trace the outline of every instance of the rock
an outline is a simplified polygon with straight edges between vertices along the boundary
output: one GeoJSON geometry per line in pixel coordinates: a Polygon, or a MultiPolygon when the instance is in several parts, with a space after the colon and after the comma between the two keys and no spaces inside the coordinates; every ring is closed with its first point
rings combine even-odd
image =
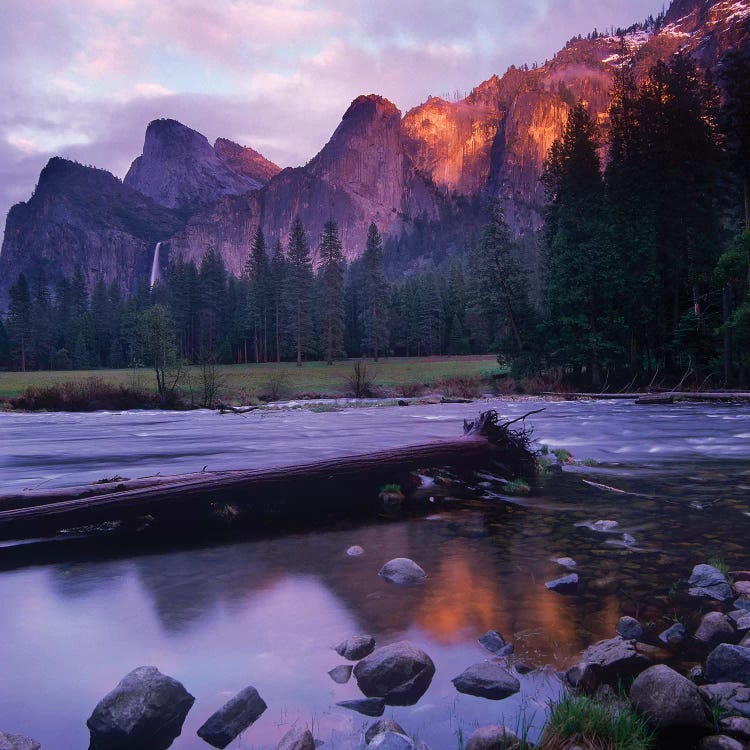
{"type": "Polygon", "coordinates": [[[377,697],[349,700],[338,702],[336,705],[355,711],[364,715],[373,717],[382,716],[386,705],[384,699],[377,697]]]}
{"type": "Polygon", "coordinates": [[[347,556],[351,557],[355,557],[360,556],[364,554],[364,550],[361,546],[357,545],[352,545],[354,546],[349,547],[346,552],[347,556]]]}
{"type": "Polygon", "coordinates": [[[267,706],[254,687],[248,686],[231,699],[210,717],[197,731],[197,735],[206,742],[214,747],[222,749],[232,742],[238,735],[250,726],[263,714],[267,706]]]}
{"type": "Polygon", "coordinates": [[[588,647],[581,656],[581,660],[594,666],[599,680],[611,684],[615,684],[619,681],[633,677],[638,674],[652,664],[651,659],[639,652],[632,641],[627,641],[618,636],[612,639],[600,641],[588,647]]]}
{"type": "Polygon", "coordinates": [[[379,720],[371,725],[366,731],[365,736],[365,741],[368,745],[373,738],[379,734],[389,731],[405,735],[406,733],[400,725],[391,718],[385,718],[379,720]]]}
{"type": "Polygon", "coordinates": [[[469,738],[466,745],[466,750],[514,750],[520,746],[520,741],[517,735],[509,729],[500,725],[488,725],[479,728],[474,731],[469,738]]]}
{"type": "Polygon", "coordinates": [[[706,678],[712,682],[740,682],[747,686],[750,685],[750,648],[742,646],[728,644],[724,643],[717,646],[708,656],[706,663],[706,678]]]}
{"type": "Polygon", "coordinates": [[[594,693],[600,682],[597,666],[586,662],[580,662],[566,671],[565,678],[569,685],[574,688],[579,689],[587,693],[594,693]]]}
{"type": "Polygon", "coordinates": [[[707,700],[716,702],[722,710],[726,712],[739,714],[744,717],[750,718],[750,689],[741,683],[729,682],[720,682],[720,683],[705,685],[700,687],[701,692],[706,696],[707,700]]]}
{"type": "Polygon", "coordinates": [[[732,642],[736,637],[736,632],[732,620],[726,615],[720,612],[708,612],[703,618],[693,638],[711,648],[721,643],[732,642]]]}
{"type": "Polygon", "coordinates": [[[423,651],[408,641],[401,641],[375,650],[372,654],[356,664],[354,674],[360,689],[367,697],[382,697],[388,705],[413,705],[418,701],[430,685],[435,672],[435,667],[429,656],[423,651]]]}
{"type": "Polygon", "coordinates": [[[338,684],[344,684],[348,682],[351,676],[353,667],[350,665],[340,665],[330,670],[328,673],[332,680],[338,684]]]}
{"type": "Polygon", "coordinates": [[[579,575],[574,573],[545,583],[545,586],[552,591],[562,594],[570,594],[578,592],[579,575]]]}
{"type": "Polygon", "coordinates": [[[513,644],[505,641],[501,634],[493,630],[486,632],[483,636],[478,639],[479,643],[487,650],[499,656],[505,656],[513,653],[514,649],[513,644]]]}
{"type": "Polygon", "coordinates": [[[567,557],[561,557],[553,559],[553,563],[554,562],[563,567],[568,568],[574,568],[577,566],[577,562],[573,558],[567,557]]]}
{"type": "Polygon", "coordinates": [[[395,558],[384,565],[379,572],[379,575],[390,582],[402,585],[421,583],[426,579],[426,572],[415,562],[408,558],[395,558]]]}
{"type": "Polygon", "coordinates": [[[734,590],[737,595],[746,599],[750,597],[750,581],[736,581],[733,585],[734,590]]]}
{"type": "Polygon", "coordinates": [[[481,662],[468,667],[462,674],[451,681],[459,692],[495,700],[503,699],[518,692],[520,688],[519,680],[498,664],[489,662],[481,662]]]}
{"type": "Polygon", "coordinates": [[[648,721],[658,729],[693,728],[707,729],[712,727],[712,715],[708,704],[699,688],[687,679],[666,665],[656,665],[647,669],[636,677],[631,687],[629,695],[634,708],[647,717],[648,721]]]}
{"type": "Polygon", "coordinates": [[[524,662],[516,662],[514,665],[515,670],[520,674],[523,675],[533,672],[535,668],[531,665],[524,662]]]}
{"type": "Polygon", "coordinates": [[[361,635],[352,637],[338,644],[334,649],[341,657],[354,661],[359,660],[371,654],[375,647],[375,640],[372,636],[366,635],[361,635]]]}
{"type": "Polygon", "coordinates": [[[672,647],[676,647],[683,643],[686,637],[686,628],[680,623],[676,623],[658,635],[659,640],[666,645],[672,647]]]}
{"type": "Polygon", "coordinates": [[[371,750],[417,750],[412,740],[404,734],[391,731],[386,731],[376,735],[368,745],[371,750]]]}
{"type": "Polygon", "coordinates": [[[115,688],[98,703],[86,723],[90,731],[90,750],[162,750],[166,750],[180,733],[185,719],[195,700],[178,681],[161,673],[154,666],[144,666],[135,669],[126,675],[115,688]]]}
{"type": "Polygon", "coordinates": [[[703,667],[700,665],[695,665],[690,668],[687,674],[687,678],[696,683],[703,683],[705,680],[705,675],[703,667]]]}
{"type": "Polygon", "coordinates": [[[730,571],[730,575],[735,582],[740,581],[750,581],[750,571],[746,570],[739,570],[735,571],[730,571]]]}
{"type": "Polygon", "coordinates": [[[731,736],[744,742],[750,741],[750,719],[738,716],[723,717],[719,722],[719,728],[722,733],[731,736]]]}
{"type": "Polygon", "coordinates": [[[643,629],[639,622],[635,618],[628,616],[624,616],[620,618],[616,627],[616,633],[626,640],[640,640],[643,635],[643,629]]]}
{"type": "Polygon", "coordinates": [[[313,736],[309,729],[300,727],[293,727],[283,736],[278,745],[276,750],[315,750],[316,746],[313,736]]]}
{"type": "Polygon", "coordinates": [[[733,597],[732,591],[724,574],[714,566],[705,564],[701,564],[694,567],[688,582],[691,588],[688,593],[692,596],[714,599],[720,601],[725,601],[733,597]]]}
{"type": "Polygon", "coordinates": [[[590,528],[595,531],[603,532],[607,532],[611,531],[619,526],[619,522],[612,520],[599,520],[593,523],[592,523],[590,528]]]}
{"type": "Polygon", "coordinates": [[[0,750],[40,750],[41,746],[37,741],[20,734],[15,734],[5,733],[0,731],[0,750]]]}
{"type": "Polygon", "coordinates": [[[711,735],[703,738],[698,742],[697,750],[743,750],[743,744],[725,735],[711,735]]]}

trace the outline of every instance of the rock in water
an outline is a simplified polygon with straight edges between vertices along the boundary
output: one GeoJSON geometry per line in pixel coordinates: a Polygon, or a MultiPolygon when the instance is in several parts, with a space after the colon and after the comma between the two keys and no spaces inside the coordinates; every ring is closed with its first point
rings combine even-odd
{"type": "Polygon", "coordinates": [[[517,735],[509,729],[500,725],[490,725],[477,728],[469,738],[466,746],[466,750],[514,750],[520,746],[520,741],[517,735]]]}
{"type": "Polygon", "coordinates": [[[435,672],[435,665],[426,653],[408,641],[401,641],[375,650],[373,653],[355,665],[354,674],[360,689],[366,697],[382,697],[388,705],[414,705],[429,687],[435,672]]]}
{"type": "Polygon", "coordinates": [[[611,685],[617,684],[621,680],[631,678],[645,669],[652,664],[650,659],[637,651],[633,643],[619,637],[611,639],[600,641],[588,647],[582,654],[581,661],[594,666],[598,679],[611,685]]]}
{"type": "Polygon", "coordinates": [[[514,649],[513,644],[506,642],[500,633],[493,630],[489,630],[479,639],[479,643],[487,650],[499,656],[505,656],[513,653],[514,649]]]}
{"type": "Polygon", "coordinates": [[[40,750],[41,746],[38,742],[23,735],[5,733],[0,731],[0,750],[40,750]]]}
{"type": "Polygon", "coordinates": [[[712,682],[735,682],[750,686],[750,648],[742,646],[726,644],[719,644],[709,655],[706,662],[706,678],[712,682]]]}
{"type": "Polygon", "coordinates": [[[383,714],[385,707],[385,701],[379,697],[369,697],[371,698],[350,700],[338,702],[336,705],[355,711],[364,715],[375,717],[383,714]]]}
{"type": "Polygon", "coordinates": [[[726,601],[734,597],[732,591],[725,576],[720,570],[713,566],[706,564],[701,564],[694,567],[688,582],[690,586],[688,593],[692,596],[714,599],[720,601],[726,601]]]}
{"type": "Polygon", "coordinates": [[[619,621],[616,627],[616,633],[626,640],[639,640],[643,635],[643,629],[639,622],[635,618],[628,616],[623,616],[619,621]]]}
{"type": "Polygon", "coordinates": [[[666,645],[672,647],[678,646],[683,643],[686,637],[686,628],[680,623],[676,623],[658,635],[659,640],[666,645]]]}
{"type": "Polygon", "coordinates": [[[124,677],[118,685],[98,703],[87,722],[90,733],[90,750],[166,750],[181,732],[184,721],[195,700],[178,681],[159,672],[156,667],[144,666],[134,670],[124,677]]]}
{"type": "Polygon", "coordinates": [[[352,545],[354,546],[349,547],[346,552],[347,556],[352,557],[356,557],[360,556],[364,554],[364,550],[361,546],[357,545],[352,545]]]}
{"type": "Polygon", "coordinates": [[[573,558],[569,557],[561,557],[559,558],[554,558],[553,561],[562,567],[568,568],[568,569],[577,567],[577,562],[573,558]]]}
{"type": "Polygon", "coordinates": [[[351,676],[352,670],[353,669],[352,665],[340,665],[328,671],[328,674],[335,683],[340,684],[344,684],[348,682],[351,676]]]}
{"type": "Polygon", "coordinates": [[[744,742],[750,742],[750,719],[743,717],[735,716],[731,716],[720,719],[719,728],[722,733],[729,735],[744,742]]]}
{"type": "Polygon", "coordinates": [[[388,718],[384,718],[379,720],[371,725],[367,730],[365,734],[365,741],[368,745],[376,735],[389,731],[405,735],[406,733],[400,725],[392,719],[388,718]]]}
{"type": "Polygon", "coordinates": [[[292,727],[282,738],[277,746],[277,750],[315,750],[315,741],[309,729],[298,727],[292,727]]]}
{"type": "Polygon", "coordinates": [[[518,680],[498,664],[487,662],[483,662],[472,665],[460,675],[451,681],[459,692],[495,700],[503,699],[518,692],[521,688],[518,680]]]}
{"type": "Polygon", "coordinates": [[[262,714],[266,710],[267,706],[254,687],[248,686],[230,700],[210,717],[197,731],[198,736],[214,747],[222,749],[235,739],[238,735],[254,723],[262,714]]]}
{"type": "Polygon", "coordinates": [[[634,707],[648,719],[649,723],[659,729],[693,728],[706,730],[712,726],[712,715],[708,704],[697,686],[666,665],[656,665],[645,670],[634,681],[630,690],[630,699],[634,707]]]}
{"type": "Polygon", "coordinates": [[[379,575],[390,582],[402,585],[420,583],[426,579],[426,572],[415,562],[408,558],[395,558],[386,563],[379,572],[379,575]]]}
{"type": "Polygon", "coordinates": [[[744,750],[743,744],[732,738],[725,735],[710,735],[701,739],[697,746],[697,750],[744,750]]]}
{"type": "Polygon", "coordinates": [[[386,731],[376,735],[368,745],[369,750],[416,750],[414,743],[409,737],[401,733],[397,733],[392,731],[386,731]]]}
{"type": "Polygon", "coordinates": [[[574,573],[545,583],[545,586],[552,591],[562,594],[572,594],[577,592],[579,580],[578,574],[574,573]]]}
{"type": "Polygon", "coordinates": [[[696,640],[711,648],[721,643],[726,643],[735,640],[736,632],[733,622],[728,616],[720,612],[709,612],[703,617],[699,626],[694,636],[696,640]]]}
{"type": "Polygon", "coordinates": [[[369,655],[374,650],[375,644],[375,640],[372,636],[366,635],[361,635],[352,637],[338,644],[334,649],[338,654],[344,658],[354,661],[359,660],[369,655]]]}

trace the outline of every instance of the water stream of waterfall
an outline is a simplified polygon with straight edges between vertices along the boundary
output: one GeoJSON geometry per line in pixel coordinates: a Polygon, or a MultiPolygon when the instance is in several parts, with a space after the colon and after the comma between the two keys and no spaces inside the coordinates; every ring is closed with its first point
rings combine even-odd
{"type": "Polygon", "coordinates": [[[156,282],[160,280],[160,247],[163,242],[157,242],[155,246],[150,276],[150,288],[153,288],[156,282]]]}

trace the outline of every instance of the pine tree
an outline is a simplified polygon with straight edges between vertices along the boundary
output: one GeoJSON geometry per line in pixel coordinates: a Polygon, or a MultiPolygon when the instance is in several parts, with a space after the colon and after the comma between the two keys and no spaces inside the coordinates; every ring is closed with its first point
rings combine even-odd
{"type": "Polygon", "coordinates": [[[223,337],[224,323],[224,305],[226,286],[226,271],[223,260],[217,249],[211,248],[206,252],[201,263],[199,274],[201,343],[200,353],[201,361],[216,358],[223,337]]]}
{"type": "Polygon", "coordinates": [[[246,267],[246,272],[250,282],[248,308],[250,328],[253,338],[253,345],[256,363],[268,361],[268,346],[269,328],[271,313],[271,275],[264,236],[260,226],[257,231],[246,267]]]}
{"type": "Polygon", "coordinates": [[[24,373],[27,369],[27,359],[32,329],[32,303],[28,283],[25,275],[21,273],[16,282],[9,288],[9,303],[7,321],[7,331],[10,344],[12,358],[24,373]]]}
{"type": "Polygon", "coordinates": [[[53,307],[46,274],[43,266],[39,266],[33,280],[32,305],[32,315],[30,337],[30,350],[33,366],[37,369],[46,369],[50,367],[54,348],[55,333],[53,319],[53,307]]]}
{"type": "Polygon", "coordinates": [[[344,264],[342,246],[339,238],[337,222],[330,218],[325,225],[321,239],[319,256],[321,263],[319,274],[322,284],[322,304],[324,327],[326,361],[330,366],[333,362],[333,358],[343,355],[344,317],[344,264]]]}
{"type": "Polygon", "coordinates": [[[281,333],[283,329],[283,297],[284,283],[286,271],[286,260],[280,240],[276,240],[270,266],[271,292],[271,300],[274,322],[274,349],[276,362],[281,362],[281,333]]]}
{"type": "Polygon", "coordinates": [[[365,251],[363,255],[364,282],[363,295],[363,330],[364,336],[363,349],[371,353],[376,362],[381,354],[388,340],[387,319],[388,288],[383,269],[383,250],[381,236],[374,222],[369,225],[365,251]]]}
{"type": "Polygon", "coordinates": [[[284,305],[295,350],[297,367],[302,365],[303,352],[311,349],[312,327],[313,287],[313,273],[309,248],[304,228],[298,215],[292,224],[287,255],[287,270],[284,286],[284,305]]]}

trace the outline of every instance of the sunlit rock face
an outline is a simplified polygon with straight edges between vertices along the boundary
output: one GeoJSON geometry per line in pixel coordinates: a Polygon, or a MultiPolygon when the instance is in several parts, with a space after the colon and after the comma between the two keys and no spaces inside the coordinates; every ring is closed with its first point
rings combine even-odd
{"type": "Polygon", "coordinates": [[[150,122],[146,131],[143,154],[135,159],[123,182],[167,208],[192,209],[212,203],[225,195],[239,195],[259,188],[262,182],[248,174],[246,168],[236,172],[234,164],[243,161],[242,155],[224,146],[220,148],[225,157],[221,158],[203,135],[174,120],[163,119],[150,122]]]}
{"type": "Polygon", "coordinates": [[[279,173],[280,167],[267,159],[260,153],[249,147],[242,146],[230,140],[223,138],[218,138],[214,144],[214,150],[219,159],[235,172],[263,184],[279,173]]]}

